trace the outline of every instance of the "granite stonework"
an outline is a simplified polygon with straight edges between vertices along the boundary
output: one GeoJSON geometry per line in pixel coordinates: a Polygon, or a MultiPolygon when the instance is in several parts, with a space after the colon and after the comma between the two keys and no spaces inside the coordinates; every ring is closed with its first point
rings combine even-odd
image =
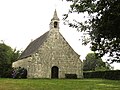
{"type": "Polygon", "coordinates": [[[54,27],[54,22],[58,22],[57,24],[59,24],[59,20],[57,16],[56,10],[53,17],[51,20],[50,29],[48,33],[47,34],[46,38],[43,43],[39,46],[40,47],[29,55],[29,56],[22,58],[19,60],[15,62],[14,62],[12,66],[16,68],[18,67],[22,67],[26,68],[28,73],[27,77],[30,78],[51,78],[52,76],[53,70],[52,72],[52,67],[56,66],[58,68],[57,72],[58,76],[58,78],[65,78],[65,74],[76,74],[77,76],[77,78],[83,78],[83,70],[82,61],[79,59],[80,57],[71,47],[61,34],[59,31],[59,25],[58,25],[54,27]]]}

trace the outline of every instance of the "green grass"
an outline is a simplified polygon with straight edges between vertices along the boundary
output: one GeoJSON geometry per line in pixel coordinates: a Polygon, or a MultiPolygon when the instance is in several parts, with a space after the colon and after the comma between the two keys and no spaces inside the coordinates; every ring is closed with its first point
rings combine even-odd
{"type": "Polygon", "coordinates": [[[120,81],[110,80],[93,79],[0,79],[0,90],[120,90],[120,81]]]}

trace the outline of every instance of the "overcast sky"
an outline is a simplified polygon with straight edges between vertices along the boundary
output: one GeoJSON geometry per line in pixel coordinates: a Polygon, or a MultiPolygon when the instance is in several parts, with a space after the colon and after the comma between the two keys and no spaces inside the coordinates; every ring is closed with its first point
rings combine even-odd
{"type": "MultiPolygon", "coordinates": [[[[37,38],[49,30],[49,25],[50,21],[53,16],[54,10],[57,9],[58,16],[60,19],[60,31],[61,33],[65,38],[74,50],[80,55],[81,55],[81,59],[84,59],[87,54],[87,53],[91,52],[88,46],[82,46],[81,44],[81,40],[78,39],[81,39],[81,33],[67,26],[63,25],[63,21],[62,20],[63,16],[62,15],[68,12],[69,6],[69,4],[64,1],[63,3],[62,0],[0,0],[0,40],[3,40],[5,43],[13,48],[17,48],[19,50],[24,50],[31,41],[37,38]]],[[[76,18],[80,20],[84,20],[84,18],[83,17],[79,15],[79,19],[77,15],[72,15],[71,18],[76,18]]],[[[116,64],[115,63],[115,68],[119,68],[120,65],[116,64]]]]}

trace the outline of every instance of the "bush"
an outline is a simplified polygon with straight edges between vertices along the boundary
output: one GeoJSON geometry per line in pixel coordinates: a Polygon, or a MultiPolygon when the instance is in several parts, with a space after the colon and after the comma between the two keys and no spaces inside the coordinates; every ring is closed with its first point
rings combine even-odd
{"type": "Polygon", "coordinates": [[[18,79],[23,78],[27,78],[27,70],[24,68],[18,67],[20,68],[16,68],[13,70],[12,77],[18,79]]]}
{"type": "Polygon", "coordinates": [[[84,72],[83,74],[85,79],[86,78],[98,78],[107,79],[116,80],[120,80],[120,70],[113,70],[109,71],[102,71],[88,72],[84,72]]]}
{"type": "Polygon", "coordinates": [[[5,71],[2,77],[3,78],[12,78],[12,75],[11,74],[13,70],[14,69],[10,68],[6,71],[5,71]]]}

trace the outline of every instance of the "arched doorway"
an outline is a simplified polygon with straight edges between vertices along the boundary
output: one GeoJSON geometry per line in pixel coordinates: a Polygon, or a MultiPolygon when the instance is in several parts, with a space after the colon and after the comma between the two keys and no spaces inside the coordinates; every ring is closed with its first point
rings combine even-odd
{"type": "Polygon", "coordinates": [[[53,66],[51,70],[51,78],[58,78],[59,68],[57,66],[53,66]]]}

